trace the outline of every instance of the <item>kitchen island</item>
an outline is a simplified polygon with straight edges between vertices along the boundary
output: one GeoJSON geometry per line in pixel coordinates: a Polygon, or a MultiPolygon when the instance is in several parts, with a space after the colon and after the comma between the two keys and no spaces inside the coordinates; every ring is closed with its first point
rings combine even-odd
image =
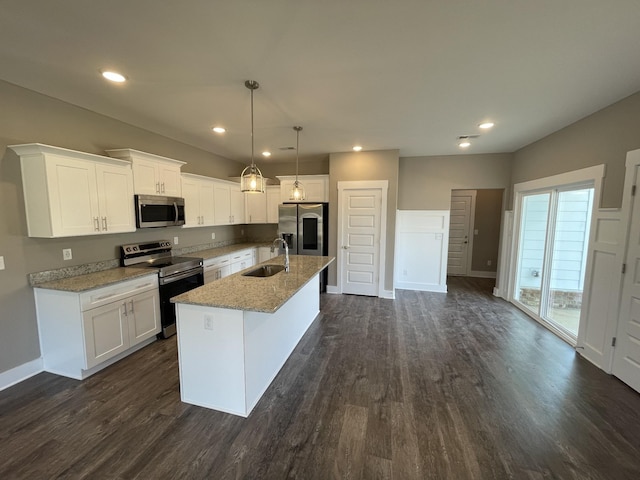
{"type": "MultiPolygon", "coordinates": [[[[246,417],[257,403],[319,312],[319,273],[333,261],[334,257],[300,256],[290,256],[290,272],[281,271],[270,277],[250,277],[242,274],[259,267],[254,267],[187,292],[172,299],[176,306],[181,398],[184,402],[246,417]]],[[[279,256],[262,264],[284,264],[285,256],[279,256]]]]}

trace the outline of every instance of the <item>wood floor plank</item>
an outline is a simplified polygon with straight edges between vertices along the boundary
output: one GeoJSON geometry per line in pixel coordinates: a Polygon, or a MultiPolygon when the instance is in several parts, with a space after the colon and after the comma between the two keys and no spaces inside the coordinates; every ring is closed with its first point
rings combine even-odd
{"type": "Polygon", "coordinates": [[[449,278],[447,294],[397,290],[395,300],[347,295],[321,295],[322,311],[250,416],[245,419],[180,402],[176,338],[156,342],[82,382],[43,373],[0,393],[0,478],[11,480],[51,478],[132,479],[288,479],[323,480],[335,478],[393,479],[592,479],[597,480],[640,479],[640,395],[578,356],[572,348],[507,303],[493,296],[491,279],[449,278]]]}

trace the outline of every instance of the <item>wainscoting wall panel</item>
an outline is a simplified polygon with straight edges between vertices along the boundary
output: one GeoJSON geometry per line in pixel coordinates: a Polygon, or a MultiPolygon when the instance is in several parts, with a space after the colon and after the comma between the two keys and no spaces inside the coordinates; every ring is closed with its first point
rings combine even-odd
{"type": "Polygon", "coordinates": [[[407,210],[399,210],[397,213],[395,266],[395,288],[401,289],[437,292],[447,292],[446,282],[449,227],[449,210],[431,210],[427,211],[407,210]]]}
{"type": "Polygon", "coordinates": [[[620,228],[621,212],[617,209],[600,209],[595,212],[594,239],[590,248],[589,257],[592,265],[590,278],[585,279],[585,291],[583,296],[587,301],[583,304],[576,348],[581,355],[609,374],[612,368],[612,340],[615,335],[620,298],[622,277],[623,248],[620,236],[620,228]]]}

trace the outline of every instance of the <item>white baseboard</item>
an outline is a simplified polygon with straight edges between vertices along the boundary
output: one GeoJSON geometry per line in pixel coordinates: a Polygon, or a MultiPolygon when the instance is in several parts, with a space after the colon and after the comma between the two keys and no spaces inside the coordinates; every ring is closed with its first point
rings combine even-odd
{"type": "Polygon", "coordinates": [[[384,290],[380,296],[380,298],[389,299],[395,299],[395,289],[391,290],[384,290]]]}
{"type": "Polygon", "coordinates": [[[1,391],[23,381],[39,373],[43,372],[43,365],[42,358],[38,358],[7,371],[0,373],[0,391],[1,391]]]}
{"type": "Polygon", "coordinates": [[[466,275],[470,277],[483,278],[491,278],[495,279],[497,275],[496,272],[482,271],[469,271],[468,275],[466,275]]]}
{"type": "Polygon", "coordinates": [[[340,294],[340,293],[337,286],[329,285],[327,285],[327,293],[330,294],[340,294]]]}
{"type": "Polygon", "coordinates": [[[413,283],[399,282],[395,288],[398,289],[409,290],[430,292],[439,293],[447,293],[447,285],[437,285],[421,284],[413,283]]]}

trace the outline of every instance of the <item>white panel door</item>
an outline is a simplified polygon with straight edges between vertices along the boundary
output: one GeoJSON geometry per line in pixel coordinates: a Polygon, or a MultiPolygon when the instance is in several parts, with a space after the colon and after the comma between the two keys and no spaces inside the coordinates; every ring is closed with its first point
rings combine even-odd
{"type": "Polygon", "coordinates": [[[447,273],[450,275],[467,275],[468,271],[468,259],[469,251],[471,212],[473,201],[472,195],[461,195],[453,193],[451,199],[449,242],[447,273]]]}
{"type": "MultiPolygon", "coordinates": [[[[625,274],[617,335],[617,343],[614,355],[613,374],[636,390],[640,392],[640,195],[636,194],[633,198],[630,215],[631,223],[630,225],[626,261],[627,270],[625,274]]],[[[640,181],[640,166],[634,165],[634,185],[638,185],[640,181]]]]}
{"type": "Polygon", "coordinates": [[[342,235],[340,247],[343,249],[341,270],[342,274],[342,293],[374,296],[378,296],[378,290],[380,263],[380,254],[379,250],[380,238],[381,202],[382,192],[378,189],[356,189],[342,191],[341,206],[342,235]]]}

